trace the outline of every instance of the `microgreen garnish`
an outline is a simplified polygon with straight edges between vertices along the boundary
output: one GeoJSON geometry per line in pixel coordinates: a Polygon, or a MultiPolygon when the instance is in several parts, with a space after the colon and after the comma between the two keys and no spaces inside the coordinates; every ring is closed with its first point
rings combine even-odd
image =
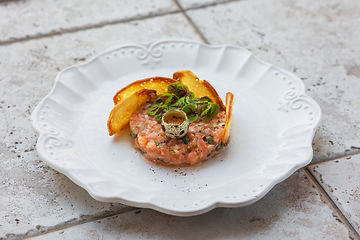
{"type": "Polygon", "coordinates": [[[168,163],[170,162],[165,162],[165,161],[159,158],[158,158],[154,160],[159,161],[160,161],[164,163],[168,163]]]}
{"type": "Polygon", "coordinates": [[[201,109],[201,118],[205,120],[208,120],[213,116],[217,115],[220,109],[219,110],[219,105],[216,104],[211,102],[207,102],[205,103],[204,103],[201,109]]]}
{"type": "Polygon", "coordinates": [[[155,145],[158,146],[159,146],[159,144],[156,140],[155,142],[155,145]]]}
{"type": "Polygon", "coordinates": [[[196,112],[196,105],[191,103],[190,103],[186,105],[182,108],[182,112],[183,110],[187,115],[189,122],[193,122],[193,121],[197,120],[198,116],[198,114],[196,112]]]}
{"type": "Polygon", "coordinates": [[[168,93],[172,93],[176,95],[179,98],[181,98],[188,95],[188,92],[190,92],[187,86],[179,82],[177,82],[169,84],[168,89],[168,93]]]}
{"type": "Polygon", "coordinates": [[[147,111],[149,115],[153,115],[158,122],[161,122],[162,117],[165,112],[172,109],[183,110],[187,115],[189,122],[194,122],[200,117],[205,120],[209,120],[212,117],[217,115],[220,109],[219,105],[210,101],[212,100],[207,96],[199,98],[195,98],[193,92],[189,90],[187,86],[179,82],[175,82],[168,85],[168,92],[158,97],[155,101],[150,107],[147,111]],[[197,108],[199,104],[202,108],[197,108]]]}
{"type": "Polygon", "coordinates": [[[155,116],[155,119],[159,122],[161,122],[162,117],[165,112],[162,112],[160,113],[155,116]]]}

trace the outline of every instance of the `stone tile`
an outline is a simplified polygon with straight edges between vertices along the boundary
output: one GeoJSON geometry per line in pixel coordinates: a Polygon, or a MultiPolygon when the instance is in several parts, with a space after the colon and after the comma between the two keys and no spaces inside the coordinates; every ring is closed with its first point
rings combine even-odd
{"type": "Polygon", "coordinates": [[[360,204],[359,200],[360,196],[360,155],[356,155],[344,158],[333,161],[307,167],[311,171],[330,197],[348,219],[355,229],[360,233],[360,204]]]}
{"type": "Polygon", "coordinates": [[[194,0],[178,0],[179,4],[181,5],[183,9],[186,9],[197,8],[210,5],[221,3],[232,1],[235,1],[233,0],[204,0],[200,1],[194,0]]]}
{"type": "Polygon", "coordinates": [[[13,39],[24,38],[28,36],[35,36],[64,30],[65,29],[84,28],[92,25],[119,21],[147,16],[151,16],[155,14],[162,14],[179,10],[177,6],[172,0],[141,0],[129,1],[123,0],[119,1],[105,0],[97,0],[89,2],[85,0],[65,0],[61,1],[53,0],[47,1],[33,0],[31,1],[13,1],[0,3],[0,42],[7,41],[13,39]]]}
{"type": "Polygon", "coordinates": [[[44,235],[32,238],[32,240],[53,239],[53,240],[68,239],[173,239],[280,239],[327,239],[334,239],[339,240],[354,237],[329,206],[325,204],[323,198],[305,172],[301,171],[294,174],[290,178],[279,184],[261,200],[247,207],[230,209],[217,209],[202,215],[191,217],[174,217],[150,210],[137,210],[80,225],[44,235]]]}
{"type": "Polygon", "coordinates": [[[318,102],[323,111],[323,119],[314,139],[314,163],[347,154],[360,153],[360,120],[360,100],[359,96],[360,86],[360,47],[359,43],[360,35],[360,29],[353,27],[360,25],[360,2],[348,0],[322,0],[318,1],[304,0],[276,0],[272,1],[240,1],[227,3],[201,9],[187,11],[189,16],[210,44],[229,44],[247,48],[264,61],[271,63],[293,72],[303,80],[308,94],[318,102]]]}
{"type": "Polygon", "coordinates": [[[63,175],[46,166],[38,158],[35,148],[37,137],[31,128],[30,115],[34,108],[51,90],[57,73],[66,67],[83,61],[103,50],[117,44],[128,42],[146,42],[161,38],[182,37],[198,40],[200,39],[185,17],[179,13],[121,24],[111,25],[105,27],[22,42],[12,44],[0,47],[0,175],[0,239],[9,234],[21,235],[26,233],[33,234],[68,222],[72,223],[95,216],[101,216],[108,213],[121,211],[125,206],[118,204],[101,203],[94,200],[82,189],[71,182],[63,175]]]}

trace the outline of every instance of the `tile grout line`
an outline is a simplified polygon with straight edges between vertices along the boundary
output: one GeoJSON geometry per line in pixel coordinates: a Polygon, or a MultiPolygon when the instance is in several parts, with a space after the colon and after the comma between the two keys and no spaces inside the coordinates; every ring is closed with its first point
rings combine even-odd
{"type": "Polygon", "coordinates": [[[128,206],[124,209],[108,214],[104,214],[93,217],[89,217],[88,219],[77,221],[71,222],[71,220],[63,222],[62,224],[55,225],[54,227],[50,227],[47,229],[43,231],[39,230],[40,231],[36,233],[31,235],[27,235],[33,230],[29,230],[27,233],[14,235],[13,237],[16,237],[13,239],[20,239],[22,240],[29,239],[40,236],[59,231],[63,230],[84,224],[96,221],[107,218],[137,210],[141,210],[143,208],[137,208],[129,206],[128,206]]]}
{"type": "MultiPolygon", "coordinates": [[[[204,42],[207,44],[211,44],[209,42],[203,35],[198,28],[194,23],[191,18],[190,18],[186,12],[186,11],[190,9],[184,10],[184,8],[180,5],[182,4],[179,4],[178,0],[173,0],[177,5],[180,10],[187,19],[192,26],[198,34],[203,41],[204,42]]],[[[201,7],[205,7],[207,6],[203,6],[201,7]]]]}
{"type": "Polygon", "coordinates": [[[333,208],[339,216],[345,225],[346,225],[356,238],[360,240],[360,236],[359,234],[354,227],[349,221],[346,217],[338,207],[325,190],[311,172],[308,168],[308,166],[303,168],[304,170],[309,176],[320,192],[326,200],[333,208]]]}
{"type": "Polygon", "coordinates": [[[122,23],[128,23],[133,21],[137,21],[149,19],[173,14],[181,13],[181,10],[175,10],[164,13],[162,13],[137,17],[133,17],[126,19],[117,20],[104,22],[101,22],[97,24],[89,25],[85,25],[80,27],[76,27],[67,29],[63,29],[55,32],[49,32],[44,34],[40,34],[26,37],[19,38],[10,40],[0,41],[0,46],[9,45],[15,43],[22,42],[50,37],[62,35],[62,34],[73,33],[86,30],[95,28],[99,28],[107,26],[114,25],[122,23]]]}
{"type": "Polygon", "coordinates": [[[187,11],[191,10],[195,10],[204,8],[211,7],[215,6],[229,3],[234,2],[245,1],[243,0],[230,0],[223,2],[217,2],[206,4],[201,6],[197,6],[186,8],[186,9],[182,7],[182,5],[177,1],[179,0],[173,0],[180,10],[184,15],[195,30],[200,36],[201,38],[205,43],[210,45],[210,43],[202,33],[187,13],[187,11]]]}
{"type": "Polygon", "coordinates": [[[325,159],[320,159],[315,163],[310,164],[307,166],[311,166],[321,164],[332,161],[340,159],[354,156],[359,155],[360,155],[360,149],[359,151],[355,151],[348,154],[344,153],[345,154],[338,154],[337,156],[325,159]]]}
{"type": "MultiPolygon", "coordinates": [[[[65,222],[56,226],[52,228],[51,227],[43,231],[32,235],[26,236],[31,230],[24,234],[14,235],[15,239],[30,239],[34,237],[40,236],[59,231],[91,222],[98,221],[102,219],[107,218],[137,210],[141,210],[143,208],[139,208],[128,206],[128,207],[119,211],[113,213],[100,215],[99,216],[91,217],[85,220],[81,220],[73,223],[65,222]]],[[[348,220],[342,212],[323,188],[308,168],[308,166],[303,168],[303,169],[308,175],[313,182],[315,184],[319,191],[330,205],[331,205],[342,220],[345,225],[350,229],[356,238],[360,240],[360,236],[353,226],[348,220]]]]}
{"type": "MultiPolygon", "coordinates": [[[[222,2],[218,2],[210,3],[200,6],[196,6],[190,7],[186,9],[183,10],[185,11],[192,10],[203,9],[201,8],[211,7],[219,5],[227,4],[228,3],[235,2],[246,1],[244,0],[229,0],[222,2]]],[[[173,0],[177,2],[179,0],[173,0]]],[[[180,3],[179,6],[180,8],[180,3]]]]}
{"type": "MultiPolygon", "coordinates": [[[[100,28],[105,26],[131,22],[131,21],[135,21],[149,19],[156,17],[159,17],[167,15],[179,13],[183,13],[187,19],[190,23],[195,29],[205,43],[210,44],[207,40],[201,33],[194,23],[186,13],[186,11],[200,9],[213,6],[224,4],[231,2],[244,1],[242,0],[230,0],[226,2],[214,3],[206,4],[202,6],[195,7],[191,7],[185,10],[178,2],[178,0],[173,0],[177,6],[178,6],[179,10],[175,10],[163,13],[158,13],[158,14],[142,16],[138,17],[134,17],[126,19],[111,21],[105,21],[97,24],[81,26],[82,27],[76,27],[67,29],[63,29],[58,31],[53,32],[51,31],[47,33],[43,34],[38,34],[36,35],[12,39],[10,40],[0,41],[0,46],[10,45],[10,44],[32,40],[45,38],[50,37],[57,36],[68,33],[74,33],[80,31],[82,31],[93,28],[100,28]]],[[[10,2],[17,1],[15,0],[0,0],[0,4],[10,2]]]]}

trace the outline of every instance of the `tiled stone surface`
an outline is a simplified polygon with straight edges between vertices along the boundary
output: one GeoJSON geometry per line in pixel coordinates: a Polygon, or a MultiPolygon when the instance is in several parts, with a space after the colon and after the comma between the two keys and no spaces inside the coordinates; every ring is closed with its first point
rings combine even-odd
{"type": "Polygon", "coordinates": [[[211,44],[227,44],[240,46],[248,49],[265,61],[277,65],[294,73],[304,80],[307,93],[318,102],[323,112],[323,119],[314,139],[314,163],[328,159],[352,153],[359,153],[360,141],[360,113],[360,100],[359,96],[360,88],[360,49],[359,41],[360,37],[360,29],[355,27],[360,25],[360,2],[348,0],[323,0],[319,1],[305,0],[276,0],[272,1],[240,1],[227,3],[205,8],[187,11],[187,13],[200,31],[211,44]]]}
{"type": "Polygon", "coordinates": [[[110,212],[117,212],[124,208],[124,205],[101,203],[93,200],[85,191],[78,187],[61,174],[44,165],[38,158],[35,148],[37,137],[30,126],[30,115],[36,105],[50,92],[57,73],[66,67],[83,61],[103,50],[114,45],[126,42],[142,42],[149,41],[163,37],[183,37],[200,40],[184,16],[179,13],[143,20],[109,26],[51,37],[0,46],[0,173],[0,239],[8,234],[24,234],[29,231],[35,233],[68,221],[73,222],[110,212]]]}
{"type": "Polygon", "coordinates": [[[360,155],[357,155],[349,157],[308,167],[318,180],[331,198],[349,220],[357,231],[360,233],[360,201],[359,203],[360,195],[360,155]]]}
{"type": "MultiPolygon", "coordinates": [[[[37,137],[32,130],[29,121],[31,112],[52,87],[56,74],[67,66],[84,61],[102,50],[119,43],[149,41],[161,38],[180,37],[201,40],[184,16],[171,13],[178,11],[176,1],[185,9],[198,8],[187,12],[200,31],[211,44],[229,44],[245,47],[264,60],[291,71],[303,79],[308,93],[320,104],[324,114],[323,121],[314,139],[315,157],[313,163],[352,153],[360,153],[359,128],[360,114],[358,93],[360,89],[360,29],[356,28],[360,22],[360,2],[348,0],[284,0],[260,1],[206,0],[202,1],[178,0],[94,1],[90,4],[84,0],[68,1],[0,1],[0,238],[12,239],[49,232],[34,239],[177,239],[241,239],[354,239],[358,237],[315,186],[305,171],[301,170],[277,186],[259,202],[243,208],[227,209],[217,209],[199,216],[183,218],[170,216],[151,210],[138,210],[119,204],[100,203],[92,199],[87,193],[64,176],[48,167],[39,160],[35,148],[37,137]],[[9,40],[62,32],[64,28],[71,33],[25,41],[1,46],[9,40]],[[169,15],[147,19],[142,17],[165,14],[169,15]],[[140,20],[121,24],[117,23],[136,18],[140,20]],[[98,28],[84,30],[93,25],[98,28]],[[113,214],[119,214],[113,217],[103,218],[113,214]],[[48,229],[63,229],[54,232],[48,229]]],[[[310,170],[358,232],[360,227],[358,196],[360,155],[311,166],[310,170]]]]}
{"type": "Polygon", "coordinates": [[[37,0],[31,1],[12,1],[0,3],[0,42],[7,41],[13,39],[24,38],[28,36],[34,36],[59,31],[66,29],[80,28],[105,23],[149,16],[156,14],[162,14],[179,10],[173,0],[134,0],[130,1],[122,0],[117,1],[107,0],[96,0],[91,2],[84,0],[64,0],[60,1],[56,0],[45,1],[37,0]]]}
{"type": "Polygon", "coordinates": [[[259,201],[247,207],[230,209],[216,209],[205,214],[193,217],[174,217],[150,210],[136,210],[96,221],[65,229],[52,233],[33,238],[33,240],[51,239],[55,240],[66,239],[252,239],[305,239],[332,239],[336,240],[347,239],[353,236],[333,212],[323,201],[322,197],[312,183],[305,172],[301,171],[296,173],[282,183],[278,185],[267,195],[259,201]]]}

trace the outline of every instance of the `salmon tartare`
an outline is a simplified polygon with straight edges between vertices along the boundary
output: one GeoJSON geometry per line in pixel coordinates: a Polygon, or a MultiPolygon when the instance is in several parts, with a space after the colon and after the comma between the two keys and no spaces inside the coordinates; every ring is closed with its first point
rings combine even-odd
{"type": "Polygon", "coordinates": [[[220,149],[222,148],[222,139],[226,118],[225,111],[221,111],[215,116],[208,120],[198,119],[195,121],[190,123],[188,131],[184,137],[177,139],[166,136],[161,125],[155,118],[147,113],[147,112],[152,103],[146,103],[142,105],[131,115],[129,124],[134,147],[139,150],[146,159],[157,164],[171,166],[181,166],[196,165],[218,154],[220,149]]]}
{"type": "Polygon", "coordinates": [[[210,83],[205,80],[199,80],[195,74],[188,70],[183,70],[174,73],[173,78],[157,77],[148,78],[136,81],[118,91],[113,98],[114,106],[110,113],[107,123],[108,132],[110,136],[118,133],[129,123],[133,145],[149,162],[165,166],[194,166],[220,153],[221,149],[226,146],[229,142],[234,96],[231,92],[227,92],[225,98],[226,106],[219,95],[210,83]]]}

